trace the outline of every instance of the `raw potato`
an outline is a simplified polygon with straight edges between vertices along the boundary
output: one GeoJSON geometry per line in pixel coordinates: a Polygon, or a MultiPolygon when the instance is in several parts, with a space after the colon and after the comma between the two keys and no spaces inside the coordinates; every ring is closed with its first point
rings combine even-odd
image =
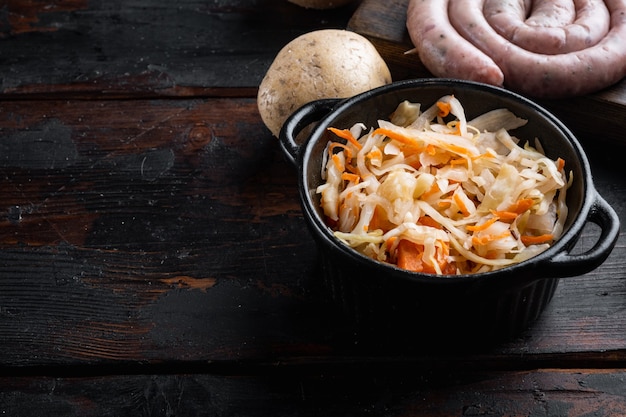
{"type": "Polygon", "coordinates": [[[323,10],[324,9],[331,9],[336,8],[350,3],[356,0],[287,0],[292,3],[306,8],[323,10]]]}
{"type": "Polygon", "coordinates": [[[278,136],[283,124],[290,115],[301,106],[312,101],[324,98],[346,98],[391,82],[391,74],[385,62],[370,41],[362,36],[348,30],[326,29],[307,33],[291,41],[279,52],[267,72],[259,87],[257,102],[262,120],[274,136],[278,136]]]}

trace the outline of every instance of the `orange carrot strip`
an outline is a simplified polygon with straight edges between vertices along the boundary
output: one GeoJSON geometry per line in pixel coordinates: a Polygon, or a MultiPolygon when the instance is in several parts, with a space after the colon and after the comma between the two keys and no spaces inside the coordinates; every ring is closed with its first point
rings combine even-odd
{"type": "Polygon", "coordinates": [[[351,160],[353,155],[351,150],[345,144],[336,142],[332,142],[329,146],[329,151],[331,155],[334,154],[334,149],[338,147],[343,149],[344,154],[346,158],[346,162],[351,160]]]}
{"type": "Polygon", "coordinates": [[[373,134],[380,134],[388,137],[404,144],[409,145],[415,147],[421,148],[415,140],[415,139],[405,136],[394,131],[389,129],[383,128],[378,128],[374,130],[373,134]]]}
{"type": "Polygon", "coordinates": [[[380,149],[376,148],[377,149],[373,149],[365,156],[370,159],[382,158],[382,153],[380,149]]]}
{"type": "Polygon", "coordinates": [[[359,175],[346,172],[343,172],[341,176],[342,180],[346,180],[353,183],[358,184],[360,181],[360,177],[359,175]]]}
{"type": "Polygon", "coordinates": [[[461,212],[464,216],[468,216],[470,214],[468,209],[461,197],[457,194],[455,193],[453,196],[454,201],[461,212]]]}
{"type": "Polygon", "coordinates": [[[419,218],[417,223],[425,226],[434,227],[432,228],[442,229],[442,228],[441,224],[436,221],[432,218],[428,216],[423,216],[419,218]]]}
{"type": "Polygon", "coordinates": [[[439,110],[438,115],[438,116],[443,117],[444,117],[448,116],[451,110],[451,106],[449,103],[438,101],[436,104],[439,110]]]}
{"type": "Polygon", "coordinates": [[[430,189],[422,194],[422,199],[430,197],[430,196],[435,194],[440,191],[439,187],[437,183],[438,182],[434,182],[430,189]]]}
{"type": "Polygon", "coordinates": [[[331,158],[332,158],[333,164],[334,162],[336,168],[341,172],[345,171],[345,167],[341,160],[337,154],[333,154],[331,158]]]}
{"type": "Polygon", "coordinates": [[[511,235],[510,231],[506,229],[506,231],[498,235],[494,235],[490,234],[482,236],[473,236],[472,239],[472,244],[475,246],[482,246],[497,240],[505,238],[511,235]]]}
{"type": "Polygon", "coordinates": [[[458,154],[471,156],[471,155],[468,149],[461,146],[450,144],[446,144],[445,147],[446,147],[451,151],[458,154]]]}
{"type": "Polygon", "coordinates": [[[493,217],[479,225],[470,225],[466,226],[466,229],[470,231],[481,231],[486,229],[497,221],[499,218],[496,216],[497,217],[493,217]]]}
{"type": "Polygon", "coordinates": [[[387,213],[380,206],[376,206],[372,217],[369,223],[369,227],[371,230],[375,230],[379,229],[385,232],[393,228],[395,225],[390,222],[387,217],[387,213]]]}
{"type": "Polygon", "coordinates": [[[349,129],[338,129],[333,127],[329,127],[328,130],[329,130],[339,137],[345,139],[354,145],[357,149],[361,149],[362,145],[356,140],[352,134],[349,129]]]}
{"type": "Polygon", "coordinates": [[[395,241],[398,239],[397,236],[393,236],[389,238],[385,241],[385,244],[387,248],[391,248],[395,241]]]}
{"type": "Polygon", "coordinates": [[[545,234],[537,236],[526,235],[522,235],[520,238],[523,244],[528,246],[529,245],[546,243],[552,241],[555,237],[551,234],[545,234]]]}
{"type": "MultiPolygon", "coordinates": [[[[449,256],[450,250],[449,243],[444,241],[439,241],[441,248],[436,250],[436,259],[442,274],[448,275],[456,273],[456,267],[449,262],[449,256]]],[[[433,269],[433,273],[437,272],[433,269]]]]}
{"type": "Polygon", "coordinates": [[[565,161],[561,158],[559,157],[557,160],[557,167],[559,171],[563,170],[565,165],[565,161]]]}
{"type": "Polygon", "coordinates": [[[420,272],[424,271],[424,264],[422,259],[423,251],[423,245],[420,245],[408,240],[403,239],[398,243],[397,250],[397,264],[400,268],[411,271],[420,272]]]}
{"type": "Polygon", "coordinates": [[[499,211],[493,210],[489,210],[493,215],[498,217],[504,221],[510,221],[515,220],[518,216],[522,214],[532,207],[534,201],[529,198],[524,198],[526,199],[521,199],[510,205],[506,210],[499,211]]]}
{"type": "Polygon", "coordinates": [[[488,250],[483,256],[487,259],[495,259],[500,255],[499,251],[495,250],[488,250]]]}
{"type": "Polygon", "coordinates": [[[517,201],[510,206],[508,207],[506,211],[513,212],[518,214],[522,214],[523,213],[532,207],[534,203],[534,200],[530,198],[525,198],[517,201]]]}
{"type": "Polygon", "coordinates": [[[345,166],[345,170],[348,172],[358,175],[358,169],[352,165],[350,164],[349,164],[345,166]]]}
{"type": "Polygon", "coordinates": [[[518,214],[513,212],[506,211],[502,211],[490,210],[491,214],[503,221],[508,222],[514,220],[518,217],[518,214]]]}
{"type": "MultiPolygon", "coordinates": [[[[408,270],[418,272],[433,273],[437,273],[435,266],[425,262],[423,258],[424,250],[424,246],[408,240],[403,239],[399,241],[397,248],[397,263],[398,267],[408,270]]],[[[436,249],[435,261],[443,273],[454,273],[455,268],[448,268],[449,245],[445,242],[439,241],[441,246],[436,249]]]]}

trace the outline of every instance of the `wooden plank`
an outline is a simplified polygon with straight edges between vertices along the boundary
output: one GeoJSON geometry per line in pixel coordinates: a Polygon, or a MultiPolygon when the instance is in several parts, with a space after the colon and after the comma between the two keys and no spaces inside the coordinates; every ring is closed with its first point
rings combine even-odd
{"type": "Polygon", "coordinates": [[[14,365],[63,361],[140,360],[171,358],[230,358],[250,355],[274,337],[284,341],[310,337],[297,328],[297,315],[302,313],[314,263],[312,240],[302,238],[304,230],[297,198],[295,170],[284,161],[275,139],[263,127],[253,99],[236,100],[57,102],[3,102],[0,106],[3,155],[0,188],[3,198],[0,231],[0,307],[0,323],[3,345],[10,352],[1,362],[14,365]],[[263,342],[253,343],[258,331],[263,342]],[[291,318],[291,309],[300,310],[291,318]]]}
{"type": "Polygon", "coordinates": [[[343,27],[354,10],[354,5],[328,11],[307,10],[284,0],[214,2],[203,4],[196,1],[138,0],[129,4],[124,1],[80,1],[36,2],[10,1],[3,6],[0,16],[0,54],[3,70],[0,79],[0,94],[19,97],[37,95],[75,97],[102,95],[118,97],[132,95],[173,96],[241,94],[236,90],[243,89],[252,95],[279,49],[298,35],[318,28],[343,27]],[[255,13],[250,10],[262,9],[264,13],[255,13]]]}
{"type": "Polygon", "coordinates": [[[626,414],[626,374],[622,369],[596,370],[575,369],[569,370],[547,370],[499,373],[483,372],[470,374],[443,372],[410,372],[373,374],[369,372],[352,374],[327,373],[323,375],[316,374],[240,375],[231,376],[194,374],[109,376],[97,377],[56,377],[0,378],[0,413],[25,417],[40,416],[44,409],[47,415],[63,416],[164,415],[206,416],[219,415],[256,416],[382,415],[389,416],[418,415],[427,417],[473,415],[526,416],[544,415],[573,416],[588,415],[607,417],[626,414]]]}
{"type": "Polygon", "coordinates": [[[432,77],[432,75],[424,66],[416,53],[407,53],[414,49],[406,28],[406,12],[408,5],[408,0],[392,0],[384,2],[373,0],[363,0],[349,21],[346,28],[364,36],[372,42],[390,68],[393,80],[400,80],[413,78],[432,77]]]}
{"type": "MultiPolygon", "coordinates": [[[[14,370],[49,365],[101,366],[174,362],[318,363],[385,361],[388,355],[420,363],[438,362],[431,355],[424,356],[421,342],[397,346],[383,337],[367,343],[355,343],[354,335],[332,308],[318,286],[316,248],[306,228],[298,201],[295,169],[283,159],[276,139],[264,128],[253,99],[196,99],[192,100],[0,101],[0,302],[0,337],[3,347],[0,365],[14,370]]],[[[582,358],[589,362],[620,363],[626,356],[625,247],[622,239],[606,263],[590,274],[562,281],[553,302],[537,325],[518,339],[470,358],[485,359],[497,367],[564,362],[582,358]]],[[[626,218],[626,184],[616,155],[599,150],[590,153],[598,190],[610,200],[622,220],[626,218]]],[[[451,356],[440,356],[439,363],[465,363],[467,358],[454,356],[468,349],[460,343],[451,356]]],[[[595,242],[596,230],[585,230],[580,245],[588,247],[595,242]]]]}
{"type": "MultiPolygon", "coordinates": [[[[414,48],[406,28],[406,10],[409,0],[393,0],[382,2],[375,0],[363,0],[348,23],[347,28],[368,38],[376,47],[391,69],[394,80],[428,77],[432,77],[420,61],[417,54],[405,54],[414,48]]],[[[579,136],[586,136],[612,144],[626,145],[626,139],[623,133],[626,127],[626,119],[622,116],[626,110],[626,79],[609,88],[587,96],[558,100],[536,100],[560,118],[579,136]]]]}

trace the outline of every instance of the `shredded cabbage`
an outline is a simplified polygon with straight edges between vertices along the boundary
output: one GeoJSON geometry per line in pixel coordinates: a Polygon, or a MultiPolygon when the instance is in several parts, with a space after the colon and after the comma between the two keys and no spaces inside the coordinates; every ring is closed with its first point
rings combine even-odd
{"type": "Polygon", "coordinates": [[[321,169],[324,183],[317,188],[324,214],[336,237],[347,245],[378,261],[390,263],[411,271],[444,275],[480,273],[495,270],[525,260],[546,250],[562,233],[567,215],[566,191],[572,181],[572,172],[566,177],[564,160],[546,158],[537,137],[533,147],[527,142],[522,144],[508,132],[527,123],[505,108],[491,111],[468,121],[463,106],[457,98],[448,94],[422,112],[420,103],[401,102],[388,120],[379,120],[378,127],[369,129],[361,123],[344,130],[330,128],[339,138],[327,145],[321,169]]]}

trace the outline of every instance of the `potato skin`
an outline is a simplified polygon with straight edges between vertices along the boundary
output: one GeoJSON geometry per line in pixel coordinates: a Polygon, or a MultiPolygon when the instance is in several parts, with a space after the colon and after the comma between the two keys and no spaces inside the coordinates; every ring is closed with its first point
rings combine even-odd
{"type": "Polygon", "coordinates": [[[357,1],[355,0],[287,0],[290,2],[297,5],[305,8],[322,10],[335,8],[357,1]]]}
{"type": "Polygon", "coordinates": [[[351,31],[336,29],[323,29],[303,34],[290,42],[281,49],[268,70],[259,87],[257,102],[260,114],[264,123],[274,136],[278,136],[283,123],[293,112],[306,103],[323,98],[346,98],[391,82],[391,74],[385,62],[371,42],[362,36],[351,31]]]}

